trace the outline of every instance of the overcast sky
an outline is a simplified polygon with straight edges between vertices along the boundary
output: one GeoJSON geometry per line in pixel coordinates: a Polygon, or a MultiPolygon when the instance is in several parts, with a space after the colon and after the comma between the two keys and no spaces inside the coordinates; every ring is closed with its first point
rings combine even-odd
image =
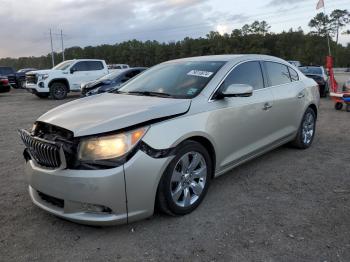
{"type": "MultiPolygon", "coordinates": [[[[49,28],[53,29],[55,51],[60,51],[60,40],[58,36],[60,29],[63,29],[65,47],[107,44],[112,44],[130,39],[168,41],[179,40],[187,36],[192,37],[204,36],[211,30],[216,30],[222,33],[231,31],[255,20],[266,20],[271,26],[271,31],[278,32],[292,28],[297,29],[300,25],[305,31],[309,31],[308,22],[316,13],[317,0],[174,0],[159,1],[155,0],[0,0],[1,33],[0,52],[0,57],[11,57],[44,55],[50,52],[49,28]]],[[[336,9],[350,9],[349,0],[325,0],[327,12],[336,9]]],[[[350,37],[342,35],[340,39],[341,43],[346,44],[350,42],[350,37]]]]}

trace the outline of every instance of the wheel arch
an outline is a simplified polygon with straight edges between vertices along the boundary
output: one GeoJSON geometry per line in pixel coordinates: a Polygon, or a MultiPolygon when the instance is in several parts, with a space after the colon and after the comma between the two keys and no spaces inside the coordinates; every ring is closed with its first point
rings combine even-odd
{"type": "Polygon", "coordinates": [[[65,78],[57,78],[53,79],[49,82],[48,87],[50,88],[53,83],[61,83],[65,84],[68,89],[67,91],[70,92],[70,88],[69,81],[65,78]]]}
{"type": "Polygon", "coordinates": [[[315,112],[316,118],[317,120],[318,114],[318,110],[316,105],[315,104],[311,104],[307,107],[310,108],[315,112]]]}
{"type": "Polygon", "coordinates": [[[197,135],[186,138],[187,139],[183,140],[182,142],[187,141],[194,141],[200,144],[205,147],[206,151],[207,150],[212,161],[212,177],[216,176],[215,175],[216,165],[216,154],[214,146],[211,141],[207,138],[203,136],[197,135]]]}

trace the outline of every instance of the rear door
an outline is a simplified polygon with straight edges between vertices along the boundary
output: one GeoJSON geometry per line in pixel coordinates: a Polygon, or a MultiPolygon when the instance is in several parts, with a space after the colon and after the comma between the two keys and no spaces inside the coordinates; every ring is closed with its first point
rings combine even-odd
{"type": "Polygon", "coordinates": [[[270,135],[273,131],[273,124],[274,120],[270,111],[274,104],[271,90],[265,87],[260,61],[247,61],[236,66],[228,75],[219,88],[219,90],[233,84],[247,84],[255,88],[251,97],[235,97],[220,99],[214,101],[216,109],[212,114],[213,122],[218,123],[213,127],[215,135],[215,141],[217,141],[217,147],[220,148],[220,156],[218,156],[220,169],[224,169],[241,160],[261,150],[272,142],[270,135]]]}
{"type": "Polygon", "coordinates": [[[304,84],[299,79],[298,72],[292,68],[284,64],[270,61],[264,61],[264,68],[267,76],[269,89],[271,90],[274,98],[274,104],[271,109],[271,113],[274,119],[274,131],[273,135],[275,140],[287,139],[289,136],[294,135],[298,128],[303,114],[306,94],[304,84]]]}

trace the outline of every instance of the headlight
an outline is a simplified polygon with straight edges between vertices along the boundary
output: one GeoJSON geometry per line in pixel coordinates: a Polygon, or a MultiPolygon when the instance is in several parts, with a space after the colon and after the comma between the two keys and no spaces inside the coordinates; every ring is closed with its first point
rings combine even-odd
{"type": "Polygon", "coordinates": [[[50,76],[47,74],[41,74],[38,76],[39,80],[44,80],[48,78],[50,76]]]}
{"type": "Polygon", "coordinates": [[[89,139],[83,140],[80,143],[78,153],[78,158],[81,160],[91,161],[98,160],[106,160],[120,157],[124,155],[130,151],[142,138],[145,134],[149,127],[144,127],[129,132],[89,139]]]}

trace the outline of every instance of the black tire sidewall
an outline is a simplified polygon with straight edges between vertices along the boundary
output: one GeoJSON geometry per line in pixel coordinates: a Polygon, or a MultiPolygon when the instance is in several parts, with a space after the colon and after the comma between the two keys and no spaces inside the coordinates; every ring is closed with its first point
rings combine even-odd
{"type": "Polygon", "coordinates": [[[68,91],[67,87],[64,83],[56,82],[54,84],[53,82],[51,86],[50,87],[50,95],[52,99],[59,100],[65,99],[67,97],[68,91]],[[62,97],[57,97],[55,94],[55,89],[57,88],[61,88],[64,87],[65,93],[62,97]]]}
{"type": "Polygon", "coordinates": [[[314,111],[310,108],[308,108],[305,112],[303,116],[302,121],[299,128],[298,137],[299,143],[301,147],[305,149],[310,147],[312,145],[316,132],[316,115],[314,111]],[[303,140],[302,134],[303,124],[305,120],[306,116],[310,113],[313,115],[314,123],[314,132],[311,141],[307,144],[304,143],[303,140]]]}
{"type": "Polygon", "coordinates": [[[197,142],[193,141],[186,141],[178,146],[179,148],[175,157],[170,163],[167,168],[163,174],[159,187],[159,194],[161,194],[165,201],[168,208],[172,214],[177,215],[183,215],[187,214],[191,212],[198,207],[204,198],[206,194],[211,180],[213,170],[213,166],[212,160],[204,146],[197,142]],[[199,152],[204,158],[206,162],[207,168],[207,172],[206,183],[202,193],[199,198],[195,203],[188,207],[181,207],[177,205],[173,200],[171,195],[170,186],[171,181],[172,173],[179,159],[185,154],[192,151],[199,152]]]}
{"type": "Polygon", "coordinates": [[[338,110],[342,110],[343,106],[343,104],[339,102],[335,103],[335,109],[338,110]]]}

